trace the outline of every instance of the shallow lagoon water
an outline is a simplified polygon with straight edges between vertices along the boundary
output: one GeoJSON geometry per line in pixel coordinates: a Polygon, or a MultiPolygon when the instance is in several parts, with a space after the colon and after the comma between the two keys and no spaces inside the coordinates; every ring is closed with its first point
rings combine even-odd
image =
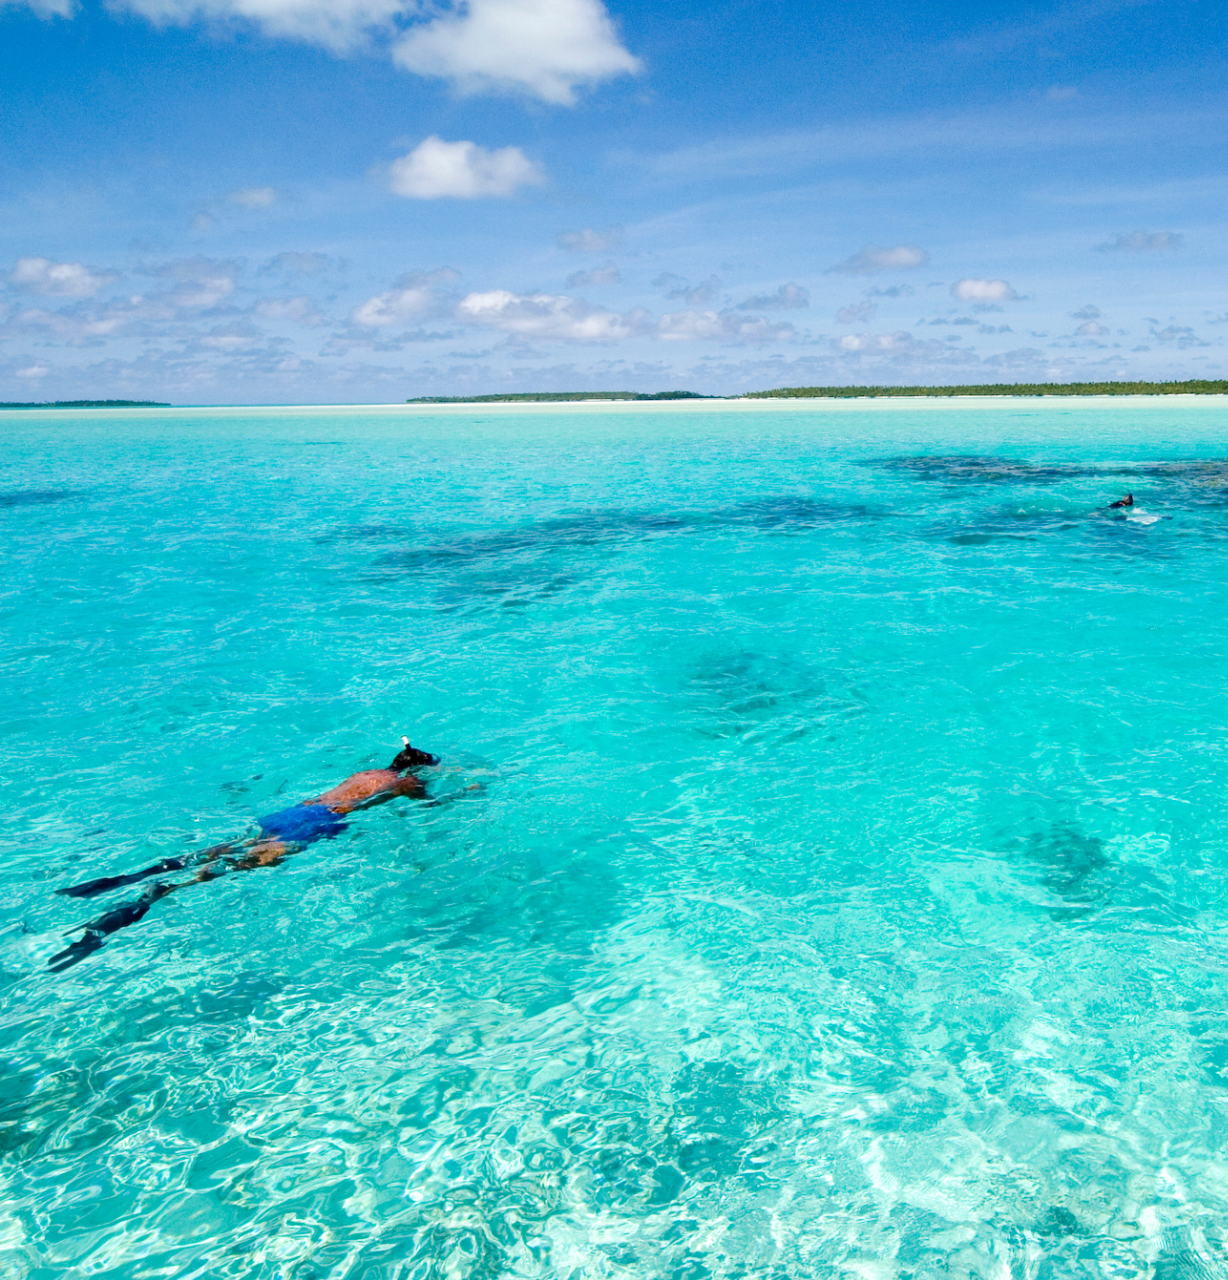
{"type": "Polygon", "coordinates": [[[553,1278],[1051,1277],[1223,1276],[1228,1188],[1227,880],[1228,402],[1149,400],[0,414],[2,800],[0,811],[0,1274],[6,1277],[553,1278]],[[64,975],[44,971],[71,927],[134,891],[82,904],[53,889],[252,831],[255,819],[393,755],[402,732],[445,758],[427,777],[440,805],[394,802],[285,862],[177,892],[64,975]],[[1130,488],[1139,504],[1126,520],[1095,509],[1130,488]]]}

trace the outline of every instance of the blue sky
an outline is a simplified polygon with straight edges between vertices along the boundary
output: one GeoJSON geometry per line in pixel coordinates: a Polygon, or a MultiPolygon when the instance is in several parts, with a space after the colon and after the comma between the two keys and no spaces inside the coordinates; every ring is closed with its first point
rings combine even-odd
{"type": "Polygon", "coordinates": [[[545,389],[689,389],[721,394],[798,384],[1228,377],[1228,227],[1224,11],[1204,1],[928,4],[880,0],[851,5],[540,0],[0,0],[0,400],[131,396],[184,403],[393,401],[421,395],[545,389]]]}

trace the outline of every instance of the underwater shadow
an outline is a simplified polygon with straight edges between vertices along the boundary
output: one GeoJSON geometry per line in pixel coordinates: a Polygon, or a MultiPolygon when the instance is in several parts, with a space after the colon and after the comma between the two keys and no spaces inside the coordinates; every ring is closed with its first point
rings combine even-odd
{"type": "Polygon", "coordinates": [[[1167,560],[1176,557],[1177,550],[1155,525],[1163,524],[1163,532],[1171,529],[1168,516],[1142,521],[1106,509],[1046,511],[1025,511],[1000,508],[985,513],[980,519],[955,518],[937,521],[918,531],[921,538],[931,541],[942,541],[961,548],[981,547],[996,543],[1037,543],[1063,535],[1073,535],[1065,539],[1065,548],[1072,553],[1092,553],[1098,556],[1141,557],[1156,560],[1167,560]]]}
{"type": "Polygon", "coordinates": [[[1164,487],[1149,491],[1147,496],[1160,498],[1171,508],[1228,506],[1228,459],[1177,460],[1152,462],[1093,464],[1036,463],[994,455],[914,455],[862,460],[862,465],[931,483],[941,483],[953,486],[1000,485],[1004,484],[1046,486],[1074,480],[1096,479],[1120,484],[1128,489],[1139,482],[1157,482],[1164,487]]]}
{"type": "Polygon", "coordinates": [[[778,734],[777,745],[801,739],[813,733],[868,713],[867,702],[840,673],[817,671],[795,661],[759,650],[743,649],[709,655],[696,661],[683,677],[680,699],[684,708],[684,718],[698,735],[712,739],[740,739],[770,730],[778,734]]]}
{"type": "Polygon", "coordinates": [[[80,495],[76,490],[66,490],[22,489],[24,490],[0,490],[0,508],[7,508],[48,505],[74,499],[80,495]]]}
{"type": "Polygon", "coordinates": [[[942,456],[916,455],[864,460],[863,465],[916,478],[923,481],[956,485],[1027,484],[1043,485],[1104,474],[1100,469],[1083,465],[1038,464],[992,455],[948,455],[942,456]]]}
{"type": "Polygon", "coordinates": [[[1009,841],[1011,855],[1030,871],[1039,886],[1059,900],[1044,908],[1053,921],[1063,923],[1077,923],[1107,909],[1128,910],[1134,922],[1145,922],[1162,929],[1181,929],[1190,927],[1193,917],[1189,908],[1173,897],[1173,889],[1151,867],[1111,857],[1100,837],[1086,835],[1074,821],[1056,821],[1009,841]]]}
{"type": "MultiPolygon", "coordinates": [[[[574,553],[701,532],[742,529],[769,537],[791,536],[820,528],[849,526],[887,517],[863,504],[830,503],[802,496],[782,495],[745,501],[708,511],[674,513],[617,509],[593,510],[512,527],[397,547],[378,554],[364,575],[368,580],[389,581],[409,576],[435,581],[445,607],[457,607],[465,601],[512,597],[515,605],[562,591],[580,578],[559,568],[556,558],[574,553]]],[[[413,539],[413,531],[386,524],[348,526],[316,540],[376,543],[413,539]]]]}

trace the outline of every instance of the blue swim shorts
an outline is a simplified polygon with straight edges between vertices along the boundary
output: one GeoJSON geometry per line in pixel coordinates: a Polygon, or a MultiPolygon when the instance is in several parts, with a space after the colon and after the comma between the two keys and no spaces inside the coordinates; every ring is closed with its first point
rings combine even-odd
{"type": "Polygon", "coordinates": [[[324,805],[301,803],[258,820],[264,835],[291,843],[308,844],[324,838],[331,838],[348,828],[342,817],[324,805]]]}

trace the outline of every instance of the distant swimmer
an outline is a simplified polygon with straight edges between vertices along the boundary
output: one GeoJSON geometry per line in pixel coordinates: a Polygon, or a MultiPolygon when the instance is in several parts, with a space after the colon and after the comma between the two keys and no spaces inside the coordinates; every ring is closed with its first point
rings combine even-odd
{"type": "Polygon", "coordinates": [[[219,844],[194,854],[168,858],[142,870],[124,875],[107,876],[55,891],[64,896],[87,898],[155,876],[195,867],[199,868],[192,879],[179,883],[156,882],[138,898],[82,925],[83,936],[48,960],[52,972],[67,969],[101,947],[105,937],[141,919],[155,902],[177,889],[215,878],[226,870],[246,870],[277,864],[283,857],[320,840],[334,837],[349,827],[343,817],[355,811],[380,805],[399,796],[426,798],[425,784],[412,771],[417,768],[440,764],[440,757],[411,746],[407,737],[403,738],[404,747],[387,768],[360,771],[318,796],[259,819],[260,834],[249,839],[219,844]]]}
{"type": "Polygon", "coordinates": [[[1133,493],[1128,493],[1124,498],[1108,504],[1108,509],[1113,509],[1128,508],[1134,505],[1133,493]]]}

